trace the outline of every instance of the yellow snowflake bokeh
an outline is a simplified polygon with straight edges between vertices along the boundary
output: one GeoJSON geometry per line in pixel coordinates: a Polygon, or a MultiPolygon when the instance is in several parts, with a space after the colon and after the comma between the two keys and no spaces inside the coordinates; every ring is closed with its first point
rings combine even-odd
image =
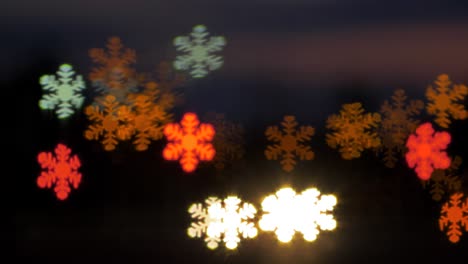
{"type": "Polygon", "coordinates": [[[310,126],[302,126],[297,128],[298,124],[294,116],[285,116],[283,122],[281,122],[283,129],[281,129],[277,126],[272,126],[268,127],[265,133],[268,140],[274,142],[274,145],[269,145],[265,151],[265,154],[268,160],[277,160],[281,158],[281,164],[283,169],[287,172],[291,172],[294,168],[296,164],[296,157],[298,156],[300,160],[313,160],[315,156],[314,152],[311,150],[310,146],[304,145],[306,143],[310,141],[315,132],[314,128],[310,126]]]}
{"type": "Polygon", "coordinates": [[[361,103],[344,104],[339,114],[334,114],[328,117],[326,127],[328,129],[333,130],[333,132],[326,134],[326,141],[329,146],[334,149],[339,148],[339,150],[343,159],[349,160],[361,157],[361,152],[367,149],[375,148],[380,146],[381,142],[376,130],[381,121],[381,116],[377,113],[364,113],[361,103]]]}
{"type": "Polygon", "coordinates": [[[419,115],[424,107],[423,101],[419,100],[412,100],[407,103],[407,97],[403,89],[398,89],[393,93],[391,102],[386,100],[381,107],[380,114],[381,112],[382,118],[381,125],[378,130],[378,133],[383,143],[375,149],[378,154],[383,153],[383,160],[385,165],[390,168],[394,167],[399,157],[404,155],[406,140],[409,135],[415,131],[420,122],[413,117],[419,115]]]}
{"type": "Polygon", "coordinates": [[[429,101],[426,108],[428,114],[435,115],[435,123],[444,128],[448,128],[451,123],[450,117],[457,120],[462,120],[468,117],[467,111],[461,101],[464,100],[468,92],[468,88],[462,84],[453,84],[448,75],[444,74],[440,74],[435,82],[435,89],[431,84],[426,91],[426,96],[429,101]]]}

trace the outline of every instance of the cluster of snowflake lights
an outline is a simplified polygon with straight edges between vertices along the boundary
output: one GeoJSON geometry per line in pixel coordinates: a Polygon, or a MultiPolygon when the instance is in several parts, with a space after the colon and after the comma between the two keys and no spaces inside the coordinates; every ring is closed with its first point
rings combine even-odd
{"type": "Polygon", "coordinates": [[[252,222],[247,221],[253,218],[256,213],[255,207],[248,203],[241,204],[241,200],[234,196],[229,196],[223,201],[215,197],[210,197],[205,200],[205,207],[200,203],[191,205],[188,211],[194,219],[199,221],[193,222],[188,229],[188,235],[193,238],[200,238],[205,234],[205,241],[209,249],[216,249],[221,240],[225,243],[226,248],[231,250],[236,249],[240,240],[239,234],[244,238],[254,238],[257,234],[257,229],[252,222]]]}
{"type": "Polygon", "coordinates": [[[262,231],[274,231],[279,241],[285,243],[290,242],[296,232],[301,232],[305,240],[310,242],[316,240],[319,230],[332,230],[336,228],[336,221],[331,214],[328,214],[327,211],[331,211],[338,201],[334,195],[320,195],[320,192],[315,188],[308,189],[298,194],[291,188],[283,188],[276,192],[276,194],[270,195],[265,198],[262,203],[262,209],[265,213],[259,221],[259,226],[262,231]]]}

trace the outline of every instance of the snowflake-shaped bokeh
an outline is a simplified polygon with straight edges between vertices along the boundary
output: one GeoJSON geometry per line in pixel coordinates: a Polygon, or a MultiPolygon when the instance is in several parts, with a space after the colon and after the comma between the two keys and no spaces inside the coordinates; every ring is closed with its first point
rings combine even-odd
{"type": "Polygon", "coordinates": [[[362,152],[366,149],[372,149],[380,146],[381,140],[376,131],[377,127],[380,125],[381,117],[379,113],[365,113],[361,103],[358,102],[344,105],[338,114],[334,114],[328,117],[326,127],[332,131],[326,134],[326,142],[331,148],[339,150],[343,159],[350,160],[360,157],[362,152]]]}
{"type": "Polygon", "coordinates": [[[210,124],[204,123],[200,123],[198,116],[194,113],[185,113],[180,123],[170,123],[165,126],[163,132],[169,142],[163,150],[163,156],[165,160],[178,160],[183,170],[189,173],[194,171],[197,167],[200,161],[210,161],[215,157],[216,152],[211,142],[215,135],[214,127],[210,124]]]}
{"type": "Polygon", "coordinates": [[[89,140],[100,140],[103,146],[106,151],[114,151],[120,140],[121,141],[130,139],[133,133],[133,127],[129,125],[130,110],[127,106],[123,105],[112,95],[107,95],[104,100],[100,100],[99,105],[103,105],[103,110],[97,105],[90,105],[85,108],[85,113],[90,123],[84,134],[85,138],[89,140]]]}
{"type": "Polygon", "coordinates": [[[198,25],[193,28],[193,32],[188,36],[179,36],[175,38],[173,42],[178,51],[186,52],[187,54],[177,56],[174,65],[175,69],[180,70],[187,70],[191,69],[190,74],[195,78],[200,78],[204,77],[211,71],[218,69],[223,65],[223,61],[222,57],[213,55],[212,53],[222,50],[226,43],[225,37],[219,36],[211,37],[207,39],[208,34],[206,27],[203,25],[198,25]]]}
{"type": "Polygon", "coordinates": [[[291,172],[295,167],[297,159],[304,160],[314,160],[315,154],[308,145],[311,138],[315,133],[315,129],[310,126],[303,126],[297,127],[298,123],[294,116],[287,115],[281,123],[282,129],[277,126],[269,126],[265,132],[266,138],[274,144],[268,145],[264,153],[268,160],[276,160],[280,157],[282,168],[287,172],[291,172]]]}
{"type": "Polygon", "coordinates": [[[99,104],[105,96],[112,95],[121,103],[125,103],[129,93],[136,92],[138,91],[139,81],[139,77],[133,65],[136,63],[136,51],[133,49],[125,48],[120,38],[115,36],[109,38],[106,47],[108,49],[96,48],[89,49],[89,55],[94,64],[89,75],[89,79],[92,85],[101,96],[97,96],[94,103],[99,104]]]}
{"type": "Polygon", "coordinates": [[[468,87],[462,84],[453,84],[448,75],[446,74],[442,74],[437,77],[434,88],[431,84],[426,91],[426,96],[429,101],[426,108],[428,114],[435,116],[434,122],[444,128],[448,128],[451,123],[451,119],[462,120],[466,119],[468,117],[468,113],[464,106],[463,101],[468,94],[468,87]]]}
{"type": "Polygon", "coordinates": [[[216,132],[216,134],[213,140],[213,145],[216,151],[216,154],[211,164],[219,171],[223,171],[226,167],[243,166],[241,160],[245,153],[244,129],[242,125],[226,119],[224,114],[213,112],[209,112],[204,116],[204,120],[213,125],[216,132]]]}
{"type": "Polygon", "coordinates": [[[57,73],[58,78],[54,75],[42,75],[39,81],[43,91],[47,91],[48,93],[43,95],[39,103],[39,108],[49,110],[56,109],[57,116],[61,119],[67,118],[73,114],[75,109],[80,109],[84,101],[84,97],[81,93],[86,87],[82,75],[75,75],[75,72],[70,64],[61,64],[57,73]]]}
{"type": "Polygon", "coordinates": [[[394,168],[399,158],[403,153],[405,149],[405,143],[408,136],[415,131],[420,122],[416,117],[424,107],[423,101],[419,100],[407,100],[407,96],[403,89],[397,89],[392,96],[390,101],[385,99],[380,111],[382,118],[381,124],[378,128],[378,134],[381,139],[381,145],[374,150],[379,154],[382,154],[385,165],[390,168],[394,168]]]}
{"type": "Polygon", "coordinates": [[[311,188],[304,191],[299,195],[291,188],[282,188],[275,193],[264,198],[262,205],[263,215],[259,222],[260,229],[264,231],[274,231],[279,241],[285,243],[290,242],[296,232],[302,233],[305,240],[310,242],[316,240],[320,230],[331,230],[335,229],[337,224],[332,214],[326,213],[332,211],[337,202],[335,195],[320,195],[320,192],[315,188],[311,188]]]}
{"type": "Polygon", "coordinates": [[[67,199],[71,190],[71,185],[75,189],[77,189],[81,182],[82,174],[78,171],[81,166],[81,162],[77,155],[70,155],[72,150],[63,144],[58,144],[53,153],[51,152],[40,152],[37,158],[38,162],[43,170],[37,180],[37,185],[41,188],[52,188],[54,185],[54,191],[59,200],[63,200],[67,199]]]}
{"type": "Polygon", "coordinates": [[[459,169],[463,159],[459,156],[455,156],[454,158],[451,158],[451,166],[447,169],[438,169],[434,170],[429,180],[420,180],[424,188],[428,188],[433,200],[437,202],[441,201],[445,196],[459,191],[462,187],[462,179],[459,173],[459,169]]]}
{"type": "Polygon", "coordinates": [[[205,200],[205,207],[200,203],[192,204],[189,208],[188,212],[190,213],[192,218],[198,221],[192,222],[187,231],[188,235],[193,238],[200,238],[205,234],[205,241],[209,249],[216,249],[222,240],[225,244],[226,248],[235,250],[240,242],[240,235],[244,238],[255,238],[258,232],[254,224],[247,220],[253,219],[257,211],[253,205],[249,203],[242,203],[240,198],[233,196],[229,196],[223,201],[215,197],[210,197],[205,200]]]}
{"type": "Polygon", "coordinates": [[[455,243],[459,242],[462,231],[468,232],[468,198],[462,199],[464,195],[463,193],[454,193],[450,198],[450,200],[443,205],[441,211],[441,215],[439,219],[439,227],[441,231],[445,231],[451,243],[455,243]]]}
{"type": "Polygon", "coordinates": [[[451,137],[449,133],[444,131],[440,132],[435,132],[431,123],[425,123],[416,128],[416,133],[409,136],[406,144],[408,151],[406,154],[406,160],[409,167],[414,169],[418,176],[422,180],[428,180],[435,169],[446,169],[450,167],[451,161],[446,152],[448,145],[451,141],[451,137]]]}

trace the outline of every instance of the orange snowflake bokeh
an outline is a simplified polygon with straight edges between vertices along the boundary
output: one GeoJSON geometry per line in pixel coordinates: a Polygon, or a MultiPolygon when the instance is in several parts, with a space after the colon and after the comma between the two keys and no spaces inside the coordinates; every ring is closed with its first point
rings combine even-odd
{"type": "Polygon", "coordinates": [[[103,146],[106,151],[114,151],[119,141],[121,141],[130,139],[133,133],[132,127],[128,125],[128,120],[130,116],[130,109],[126,105],[122,105],[113,95],[107,95],[104,100],[100,100],[100,105],[102,105],[103,109],[96,105],[90,105],[85,108],[85,113],[88,119],[91,123],[85,131],[84,134],[85,138],[89,140],[100,140],[103,146]]]}
{"type": "Polygon", "coordinates": [[[77,171],[82,166],[77,155],[70,156],[71,150],[66,146],[59,143],[55,149],[55,158],[52,152],[40,152],[37,158],[38,162],[43,170],[37,179],[37,183],[40,188],[51,188],[54,184],[55,186],[54,190],[58,199],[63,200],[67,199],[71,190],[70,185],[77,189],[81,181],[82,175],[77,171]]]}
{"type": "Polygon", "coordinates": [[[91,72],[89,75],[89,79],[98,92],[105,96],[106,95],[110,94],[116,97],[118,101],[123,102],[126,100],[126,96],[131,92],[136,90],[139,81],[139,77],[133,66],[136,62],[136,54],[135,49],[125,48],[120,38],[115,36],[109,38],[106,47],[108,49],[96,48],[89,49],[89,56],[94,64],[91,72]]]}
{"type": "Polygon", "coordinates": [[[305,160],[314,160],[315,154],[308,145],[311,138],[315,133],[315,129],[310,126],[305,126],[297,127],[298,123],[294,116],[286,115],[281,123],[282,129],[277,126],[269,126],[265,132],[268,140],[273,142],[273,145],[268,145],[264,153],[268,160],[276,160],[280,157],[283,170],[290,173],[296,166],[296,159],[305,160]]]}
{"type": "Polygon", "coordinates": [[[442,232],[447,226],[448,228],[446,233],[449,238],[450,242],[455,243],[459,242],[462,233],[463,227],[468,233],[468,199],[467,197],[463,203],[461,199],[463,197],[463,193],[457,193],[450,196],[450,201],[444,204],[441,211],[441,215],[439,221],[439,227],[442,232]]]}
{"type": "Polygon", "coordinates": [[[213,140],[215,133],[214,127],[210,124],[200,123],[196,114],[194,113],[186,113],[183,117],[180,123],[171,123],[166,125],[164,129],[164,134],[169,142],[163,151],[163,157],[167,160],[179,160],[182,169],[186,172],[192,172],[197,168],[199,161],[209,161],[213,159],[215,155],[215,150],[211,142],[213,140]]]}
{"type": "Polygon", "coordinates": [[[422,180],[428,180],[435,169],[445,169],[449,168],[451,161],[446,152],[444,151],[447,147],[451,140],[451,135],[447,132],[435,132],[431,124],[432,123],[425,123],[416,128],[416,135],[413,134],[409,136],[406,144],[408,151],[406,154],[406,160],[409,167],[414,168],[418,176],[422,180]]]}
{"type": "Polygon", "coordinates": [[[451,119],[462,120],[466,119],[468,117],[468,113],[464,106],[463,101],[468,94],[468,87],[462,84],[453,84],[448,75],[446,74],[442,74],[437,77],[434,88],[431,84],[426,91],[426,95],[428,102],[426,109],[428,114],[435,116],[434,122],[444,128],[448,128],[451,123],[451,119]]]}

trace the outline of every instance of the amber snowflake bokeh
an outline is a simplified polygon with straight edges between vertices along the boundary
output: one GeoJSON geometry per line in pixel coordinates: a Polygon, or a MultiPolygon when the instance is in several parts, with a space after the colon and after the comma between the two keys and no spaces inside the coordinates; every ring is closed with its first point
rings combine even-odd
{"type": "Polygon", "coordinates": [[[213,112],[209,112],[204,116],[204,120],[214,126],[216,133],[213,140],[213,145],[216,150],[216,154],[212,162],[204,164],[214,165],[215,168],[220,171],[224,170],[228,166],[238,165],[245,153],[244,129],[242,125],[226,119],[224,114],[213,112]]]}
{"type": "Polygon", "coordinates": [[[333,131],[326,134],[326,141],[329,147],[336,149],[338,148],[343,159],[349,160],[359,158],[364,150],[379,147],[381,142],[377,132],[377,127],[380,125],[381,117],[379,113],[365,113],[365,111],[362,107],[361,103],[355,102],[357,103],[344,104],[339,114],[334,114],[328,117],[326,127],[328,129],[333,131]]]}
{"type": "Polygon", "coordinates": [[[314,128],[310,126],[303,126],[297,127],[298,123],[294,116],[285,116],[283,121],[281,122],[282,130],[277,126],[271,126],[266,129],[265,134],[268,140],[274,144],[267,146],[267,147],[264,153],[268,160],[276,160],[281,159],[280,163],[284,171],[290,172],[296,167],[296,159],[305,160],[314,160],[315,155],[308,144],[315,132],[314,128]]]}
{"type": "Polygon", "coordinates": [[[89,55],[95,65],[89,75],[89,79],[97,92],[104,96],[108,95],[112,95],[120,102],[125,102],[128,93],[134,92],[137,90],[139,83],[138,75],[132,65],[136,62],[136,53],[134,49],[125,48],[118,36],[109,38],[106,46],[107,50],[100,48],[93,48],[89,50],[89,55]]]}
{"type": "Polygon", "coordinates": [[[464,105],[462,102],[468,93],[468,88],[462,84],[453,84],[448,75],[444,74],[440,74],[435,82],[435,88],[431,85],[427,88],[426,93],[427,100],[429,101],[426,108],[428,114],[436,116],[434,122],[443,128],[448,128],[451,123],[451,118],[458,120],[466,119],[468,115],[464,105]]]}
{"type": "Polygon", "coordinates": [[[382,155],[384,163],[387,167],[392,168],[394,167],[399,158],[403,158],[406,149],[405,144],[408,136],[415,131],[420,122],[420,121],[414,117],[419,115],[424,107],[423,101],[419,100],[412,100],[407,103],[407,97],[403,89],[397,89],[391,97],[391,102],[386,100],[381,107],[380,113],[382,116],[382,121],[378,131],[379,136],[382,140],[382,144],[376,148],[376,152],[382,155]]]}

